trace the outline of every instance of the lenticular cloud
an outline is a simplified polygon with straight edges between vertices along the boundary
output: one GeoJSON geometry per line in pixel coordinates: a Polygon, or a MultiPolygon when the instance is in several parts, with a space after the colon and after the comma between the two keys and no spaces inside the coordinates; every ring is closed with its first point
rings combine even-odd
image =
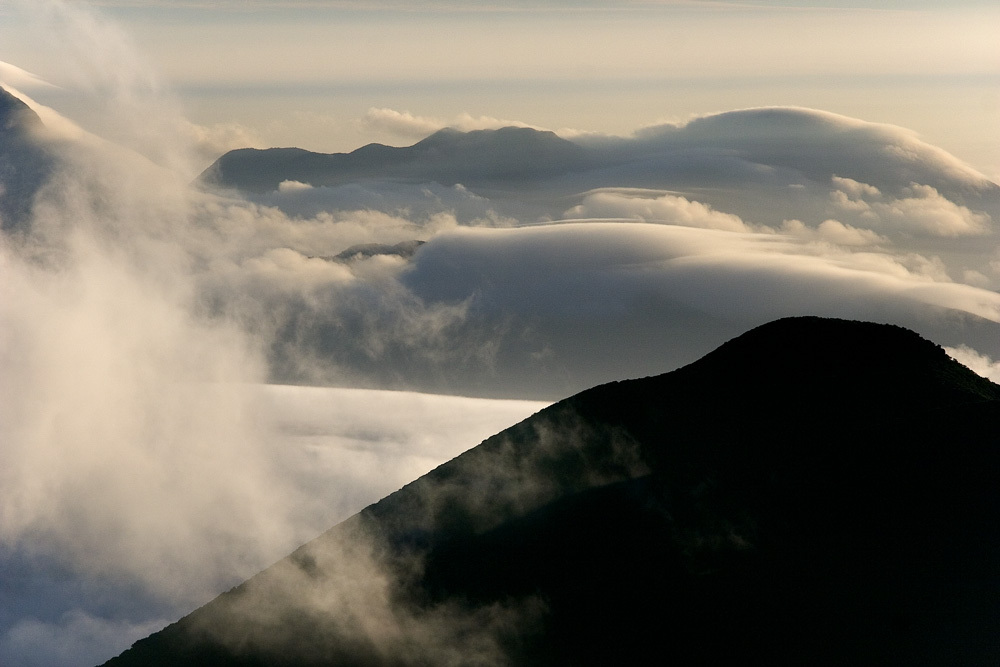
{"type": "MultiPolygon", "coordinates": [[[[271,372],[288,381],[336,382],[467,394],[556,398],[601,381],[677,367],[748,327],[782,315],[815,314],[899,322],[947,344],[972,344],[992,353],[997,316],[996,227],[1000,189],[971,168],[905,130],[807,109],[776,108],[737,111],[644,130],[629,138],[585,136],[572,142],[525,126],[506,132],[444,130],[410,147],[331,156],[248,150],[223,157],[202,179],[244,192],[263,220],[272,245],[286,244],[295,254],[260,247],[228,264],[226,274],[206,276],[215,303],[233,303],[231,295],[253,289],[258,296],[280,285],[281,303],[264,298],[239,304],[244,319],[260,321],[263,309],[280,314],[270,350],[271,372]],[[390,246],[409,240],[424,242],[405,257],[387,250],[360,254],[338,250],[351,241],[390,246]],[[296,173],[295,187],[281,177],[284,169],[296,173]]],[[[246,211],[234,200],[228,211],[246,211]]]]}

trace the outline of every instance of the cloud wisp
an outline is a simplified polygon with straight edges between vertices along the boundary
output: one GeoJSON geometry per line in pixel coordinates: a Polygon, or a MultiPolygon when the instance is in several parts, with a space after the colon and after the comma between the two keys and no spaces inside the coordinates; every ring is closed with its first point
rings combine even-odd
{"type": "MultiPolygon", "coordinates": [[[[129,640],[215,595],[349,513],[458,452],[454,439],[431,444],[426,417],[462,409],[471,421],[450,435],[466,446],[538,407],[442,399],[439,405],[394,406],[398,419],[371,425],[362,452],[382,458],[379,483],[368,486],[365,457],[343,457],[323,475],[295,457],[334,455],[349,438],[336,432],[305,447],[280,421],[287,411],[257,389],[267,378],[267,324],[227,316],[253,292],[213,309],[211,288],[235,260],[258,268],[261,284],[280,293],[282,271],[296,282],[303,278],[288,242],[303,231],[271,210],[199,194],[187,186],[189,158],[173,130],[184,125],[156,88],[103,51],[105,28],[81,10],[57,2],[49,6],[80,52],[95,56],[80,66],[100,73],[123,120],[119,145],[76,130],[22,135],[22,126],[4,126],[3,143],[32,141],[54,161],[31,196],[28,220],[0,238],[0,363],[4,378],[0,391],[0,557],[24,582],[0,618],[0,661],[13,664],[78,665],[102,661],[129,640]],[[249,238],[268,226],[267,216],[274,218],[277,242],[249,238]],[[341,485],[318,500],[308,491],[339,478],[341,485]],[[226,237],[245,222],[255,226],[247,236],[226,237]],[[395,451],[379,448],[398,439],[395,451]]],[[[370,218],[314,225],[313,242],[334,235],[331,253],[357,242],[390,239],[414,224],[375,214],[370,218]]],[[[394,402],[355,394],[344,395],[361,411],[394,402]]],[[[323,267],[315,281],[336,279],[336,266],[318,259],[323,267]]],[[[377,269],[367,275],[378,284],[377,269]]]]}
{"type": "Polygon", "coordinates": [[[414,115],[407,111],[399,111],[389,108],[373,108],[368,110],[360,122],[366,129],[398,139],[407,140],[419,140],[439,130],[449,127],[465,132],[484,129],[497,129],[505,127],[535,127],[520,121],[508,120],[486,116],[474,116],[468,113],[461,114],[449,121],[445,121],[435,118],[414,115]]]}

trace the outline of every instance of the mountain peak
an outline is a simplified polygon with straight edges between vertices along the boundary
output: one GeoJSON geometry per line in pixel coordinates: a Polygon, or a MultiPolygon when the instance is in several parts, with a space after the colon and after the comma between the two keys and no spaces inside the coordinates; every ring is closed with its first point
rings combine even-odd
{"type": "Polygon", "coordinates": [[[535,142],[548,141],[554,143],[571,143],[551,131],[521,126],[506,126],[498,128],[489,128],[470,130],[462,130],[452,127],[444,127],[413,146],[437,144],[445,142],[466,141],[473,143],[486,143],[498,141],[508,141],[535,142]]]}
{"type": "Polygon", "coordinates": [[[37,129],[42,127],[42,122],[36,113],[21,100],[0,86],[0,132],[24,132],[37,129]]]}
{"type": "Polygon", "coordinates": [[[586,150],[550,132],[521,127],[505,128],[464,132],[451,128],[442,129],[411,146],[399,148],[376,144],[369,144],[350,153],[324,154],[297,149],[265,150],[240,149],[226,153],[202,174],[201,180],[214,184],[257,192],[274,190],[282,180],[298,180],[318,186],[331,186],[374,179],[487,187],[554,177],[587,165],[586,150]]]}
{"type": "Polygon", "coordinates": [[[1000,413],[1000,387],[976,378],[935,345],[898,326],[794,317],[754,329],[683,369],[659,376],[602,385],[547,408],[454,459],[332,529],[279,563],[108,663],[112,667],[132,665],[369,665],[462,664],[474,648],[477,665],[723,664],[995,664],[1000,657],[993,630],[1000,606],[994,594],[997,581],[1000,451],[994,440],[1000,413]]]}
{"type": "Polygon", "coordinates": [[[998,386],[953,361],[940,346],[903,327],[893,325],[805,316],[780,319],[757,327],[724,344],[698,362],[702,373],[710,367],[720,374],[740,373],[745,377],[756,377],[765,382],[817,381],[831,388],[838,382],[864,385],[851,388],[852,392],[870,393],[875,385],[886,383],[898,384],[900,378],[906,378],[907,391],[916,401],[927,389],[924,385],[933,384],[940,390],[966,397],[977,395],[990,400],[1000,398],[998,386]]]}

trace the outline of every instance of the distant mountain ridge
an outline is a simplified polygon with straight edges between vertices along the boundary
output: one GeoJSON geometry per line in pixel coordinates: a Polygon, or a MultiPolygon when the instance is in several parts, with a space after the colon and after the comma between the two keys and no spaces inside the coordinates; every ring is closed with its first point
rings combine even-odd
{"type": "Polygon", "coordinates": [[[226,153],[199,177],[202,182],[256,192],[275,190],[282,181],[289,180],[327,186],[378,179],[395,179],[420,182],[433,181],[447,185],[470,182],[485,183],[532,180],[583,168],[587,163],[584,149],[549,132],[519,127],[507,127],[502,129],[461,132],[446,127],[412,146],[399,148],[372,143],[349,153],[323,154],[296,148],[239,149],[226,153]]]}
{"type": "Polygon", "coordinates": [[[384,180],[466,186],[501,193],[530,183],[532,189],[547,187],[564,194],[608,187],[661,188],[761,187],[778,185],[783,188],[813,184],[828,186],[834,177],[851,179],[871,185],[892,196],[904,196],[912,183],[929,185],[957,203],[996,206],[1000,187],[943,151],[898,128],[856,120],[821,111],[790,107],[772,107],[726,112],[698,118],[682,126],[666,125],[648,128],[629,138],[584,138],[578,142],[564,139],[549,131],[520,127],[467,131],[445,128],[410,146],[400,148],[371,143],[350,153],[322,154],[297,148],[237,149],[224,154],[198,178],[203,184],[259,193],[274,191],[283,180],[299,181],[319,187],[384,180]]]}
{"type": "Polygon", "coordinates": [[[686,664],[837,665],[994,665],[1000,657],[1000,489],[999,388],[950,359],[941,348],[898,326],[804,317],[775,321],[738,337],[687,367],[656,377],[609,383],[562,401],[488,440],[344,522],[265,571],[106,664],[112,667],[172,665],[403,665],[430,664],[533,665],[686,664]]]}

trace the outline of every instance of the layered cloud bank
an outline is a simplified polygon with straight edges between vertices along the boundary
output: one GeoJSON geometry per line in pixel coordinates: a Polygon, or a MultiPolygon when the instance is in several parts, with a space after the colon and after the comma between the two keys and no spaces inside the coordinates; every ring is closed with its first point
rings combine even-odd
{"type": "Polygon", "coordinates": [[[1000,212],[1000,188],[975,170],[903,129],[807,109],[775,108],[736,111],[643,130],[628,138],[590,136],[570,141],[530,128],[439,132],[409,148],[367,147],[350,154],[324,155],[298,151],[238,151],[222,157],[202,178],[246,194],[272,231],[277,224],[296,231],[284,248],[230,263],[224,281],[210,275],[219,303],[230,293],[269,288],[288,320],[271,347],[272,373],[289,381],[343,382],[481,395],[559,397],[598,382],[677,367],[748,327],[782,315],[806,313],[899,322],[949,345],[969,344],[990,356],[997,356],[998,285],[996,219],[1000,212]],[[358,261],[335,260],[362,219],[372,236],[350,242],[426,241],[413,256],[367,254],[358,261]]]}
{"type": "MultiPolygon", "coordinates": [[[[107,90],[121,127],[115,143],[89,135],[49,108],[0,96],[0,273],[0,560],[25,583],[0,615],[0,663],[82,665],[122,649],[109,638],[136,637],[260,567],[329,524],[539,407],[453,396],[554,400],[600,382],[667,371],[693,360],[749,327],[786,315],[810,314],[900,323],[947,347],[956,358],[995,378],[1000,351],[999,188],[966,165],[903,129],[806,109],[779,108],[736,111],[638,131],[631,137],[582,136],[569,140],[528,127],[482,130],[515,124],[474,117],[403,150],[374,146],[334,159],[301,151],[240,154],[260,179],[249,185],[222,168],[211,188],[190,186],[192,127],[174,112],[175,105],[140,71],[116,72],[107,51],[94,50],[95,89],[107,90]],[[327,385],[327,389],[259,388],[268,383],[327,385]],[[452,395],[386,394],[389,389],[452,395]]],[[[365,121],[414,134],[433,132],[438,122],[379,109],[365,121]]],[[[100,26],[56,3],[85,58],[89,39],[110,43],[100,26]]],[[[0,75],[28,83],[31,75],[5,66],[0,75]]]]}

